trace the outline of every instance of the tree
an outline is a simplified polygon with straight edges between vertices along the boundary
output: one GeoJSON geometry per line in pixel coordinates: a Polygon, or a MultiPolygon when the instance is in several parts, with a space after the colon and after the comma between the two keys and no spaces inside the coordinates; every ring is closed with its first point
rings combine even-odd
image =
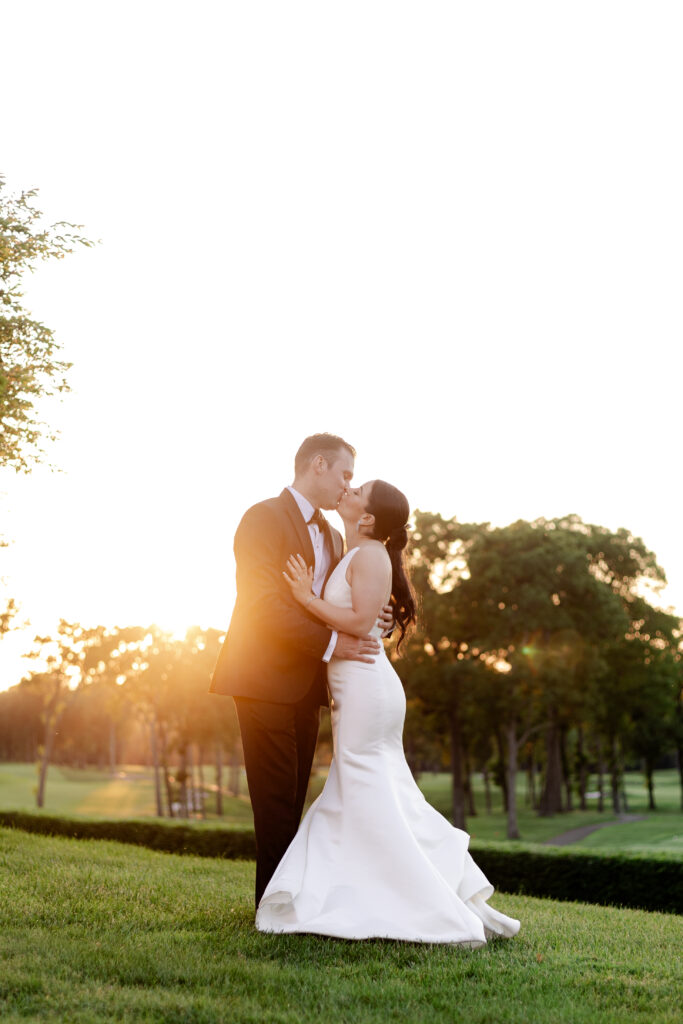
{"type": "Polygon", "coordinates": [[[428,722],[432,732],[435,728],[449,737],[452,784],[452,819],[456,827],[465,829],[467,797],[471,794],[467,748],[473,731],[470,722],[473,704],[471,693],[481,681],[482,666],[460,642],[458,623],[458,585],[466,563],[466,552],[481,527],[444,520],[438,515],[417,511],[410,555],[410,568],[420,605],[419,627],[409,639],[404,658],[396,661],[396,667],[405,685],[412,705],[408,746],[414,748],[418,708],[423,725],[428,722]]]}
{"type": "Polygon", "coordinates": [[[674,659],[676,678],[673,694],[673,731],[678,763],[680,791],[680,804],[683,811],[683,649],[680,643],[680,638],[683,631],[683,621],[678,626],[678,638],[679,644],[674,659]]]}
{"type": "Polygon", "coordinates": [[[86,629],[79,624],[60,620],[56,638],[36,636],[31,657],[43,659],[46,669],[31,676],[32,684],[43,696],[42,718],[43,730],[43,741],[39,749],[39,781],[37,795],[37,807],[43,807],[47,774],[60,724],[64,715],[77,699],[86,685],[107,669],[107,662],[119,647],[121,642],[117,631],[111,634],[102,626],[86,629]]]}
{"type": "MultiPolygon", "coordinates": [[[[675,712],[679,673],[677,644],[681,622],[672,614],[652,607],[637,594],[630,603],[631,628],[613,658],[613,673],[608,676],[608,685],[616,675],[619,685],[617,700],[620,714],[627,717],[620,731],[621,745],[641,759],[647,787],[649,808],[655,811],[654,774],[656,762],[675,739],[676,727],[675,712]]],[[[619,787],[619,760],[613,753],[611,757],[613,801],[620,810],[619,787]]],[[[617,744],[613,738],[612,745],[616,752],[617,744]]]]}
{"type": "Polygon", "coordinates": [[[80,681],[78,642],[80,627],[61,620],[57,638],[35,637],[35,647],[30,656],[44,659],[47,671],[33,673],[28,681],[29,686],[42,697],[41,723],[43,731],[42,742],[38,749],[38,772],[39,778],[36,799],[38,808],[44,807],[47,774],[60,722],[66,710],[76,698],[80,681]]]}
{"type": "MultiPolygon", "coordinates": [[[[17,607],[13,598],[8,598],[5,604],[4,610],[0,609],[0,639],[13,628],[12,622],[16,615],[17,611],[17,607]]],[[[8,546],[0,537],[0,548],[8,546]]],[[[0,583],[4,581],[0,577],[0,583]]]]}
{"type": "Polygon", "coordinates": [[[128,712],[128,697],[122,684],[133,672],[133,666],[139,654],[139,646],[146,632],[141,627],[118,627],[111,629],[99,626],[87,632],[92,642],[85,648],[83,664],[83,682],[87,684],[90,695],[104,693],[104,711],[107,723],[109,763],[111,775],[116,772],[120,732],[128,712]]]}
{"type": "Polygon", "coordinates": [[[132,669],[125,683],[125,690],[149,737],[149,747],[154,777],[156,812],[160,818],[165,813],[162,791],[162,770],[169,815],[173,816],[173,799],[170,783],[166,737],[163,710],[166,698],[166,651],[171,642],[170,638],[156,626],[151,626],[144,634],[132,663],[132,669]]]}
{"type": "Polygon", "coordinates": [[[43,731],[41,727],[41,718],[44,702],[41,695],[31,685],[27,679],[0,694],[0,761],[36,762],[43,731]]]}
{"type": "Polygon", "coordinates": [[[9,598],[6,604],[4,611],[0,611],[0,637],[10,630],[12,628],[11,623],[16,614],[17,608],[14,599],[9,598]]]}
{"type": "Polygon", "coordinates": [[[41,442],[54,437],[37,417],[37,403],[45,398],[68,390],[66,374],[71,365],[59,358],[60,346],[55,339],[53,330],[31,316],[22,303],[21,277],[34,270],[37,262],[64,257],[79,245],[90,247],[94,243],[66,229],[80,229],[79,225],[59,222],[47,227],[39,226],[41,214],[32,204],[37,192],[33,189],[13,196],[7,194],[4,178],[0,175],[0,465],[27,472],[44,458],[41,442]]]}
{"type": "MultiPolygon", "coordinates": [[[[636,596],[645,585],[656,588],[665,578],[652,553],[626,530],[612,531],[585,523],[577,516],[517,523],[495,529],[486,524],[461,524],[417,511],[411,560],[416,589],[423,599],[421,626],[411,642],[401,672],[413,700],[419,695],[431,709],[442,710],[441,729],[450,734],[454,822],[463,828],[468,745],[487,751],[481,725],[472,709],[485,702],[489,729],[507,766],[502,781],[508,818],[508,838],[518,838],[515,786],[520,750],[533,758],[533,748],[523,747],[542,728],[545,736],[545,777],[539,811],[547,816],[571,807],[571,778],[568,736],[577,726],[581,744],[583,724],[591,726],[601,749],[605,740],[611,770],[613,799],[617,812],[621,757],[638,711],[643,723],[639,736],[643,744],[652,744],[651,729],[645,727],[647,699],[636,702],[637,693],[648,687],[669,701],[667,683],[678,668],[674,658],[668,671],[655,673],[661,644],[672,648],[674,620],[657,612],[636,596]],[[658,632],[649,623],[658,615],[658,632]],[[647,617],[648,631],[641,628],[647,617]]],[[[584,763],[581,787],[585,795],[584,763]]]]}

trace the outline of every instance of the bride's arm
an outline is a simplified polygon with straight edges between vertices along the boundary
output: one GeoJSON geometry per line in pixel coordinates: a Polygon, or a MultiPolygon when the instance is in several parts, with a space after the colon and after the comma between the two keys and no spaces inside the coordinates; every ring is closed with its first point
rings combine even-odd
{"type": "Polygon", "coordinates": [[[383,544],[366,544],[354,556],[349,568],[352,608],[342,608],[314,595],[312,591],[313,570],[307,567],[300,555],[290,557],[284,575],[296,600],[305,608],[332,628],[360,637],[365,637],[377,622],[378,612],[385,602],[385,596],[391,582],[391,564],[383,544]]]}

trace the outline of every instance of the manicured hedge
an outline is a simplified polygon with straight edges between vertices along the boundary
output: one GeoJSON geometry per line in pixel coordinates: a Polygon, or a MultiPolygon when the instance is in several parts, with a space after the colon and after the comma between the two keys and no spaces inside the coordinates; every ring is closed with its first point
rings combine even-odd
{"type": "Polygon", "coordinates": [[[38,834],[83,839],[104,839],[144,846],[154,850],[173,853],[233,859],[255,859],[255,839],[252,829],[207,828],[159,821],[100,821],[71,819],[17,812],[0,812],[0,826],[11,827],[38,834]]]}
{"type": "MultiPolygon", "coordinates": [[[[498,891],[556,899],[678,913],[683,913],[683,861],[665,855],[609,854],[517,843],[479,843],[472,844],[472,855],[498,891]]],[[[0,812],[0,825],[39,834],[85,839],[105,839],[145,846],[158,851],[233,859],[253,859],[255,855],[255,836],[250,829],[197,827],[168,821],[99,821],[70,819],[17,812],[0,812]]]]}
{"type": "Polygon", "coordinates": [[[601,853],[572,849],[510,844],[472,844],[472,853],[477,863],[498,890],[556,899],[678,913],[683,913],[683,861],[664,855],[644,855],[628,853],[601,853]]]}

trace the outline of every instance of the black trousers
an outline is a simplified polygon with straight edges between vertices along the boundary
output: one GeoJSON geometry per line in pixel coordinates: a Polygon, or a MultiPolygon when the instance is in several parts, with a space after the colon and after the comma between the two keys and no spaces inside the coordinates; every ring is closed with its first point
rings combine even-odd
{"type": "Polygon", "coordinates": [[[309,697],[295,704],[279,704],[239,697],[235,698],[242,739],[249,792],[253,810],[257,852],[255,900],[257,907],[268,883],[297,830],[301,819],[318,734],[320,709],[309,697]]]}

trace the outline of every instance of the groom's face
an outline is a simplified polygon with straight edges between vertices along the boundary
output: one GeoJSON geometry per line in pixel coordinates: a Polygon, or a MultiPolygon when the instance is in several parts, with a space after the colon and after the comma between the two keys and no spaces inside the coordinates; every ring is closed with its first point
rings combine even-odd
{"type": "Polygon", "coordinates": [[[350,485],[354,470],[354,458],[346,449],[341,449],[337,455],[325,460],[327,466],[319,479],[320,507],[326,509],[335,509],[350,485]]]}

